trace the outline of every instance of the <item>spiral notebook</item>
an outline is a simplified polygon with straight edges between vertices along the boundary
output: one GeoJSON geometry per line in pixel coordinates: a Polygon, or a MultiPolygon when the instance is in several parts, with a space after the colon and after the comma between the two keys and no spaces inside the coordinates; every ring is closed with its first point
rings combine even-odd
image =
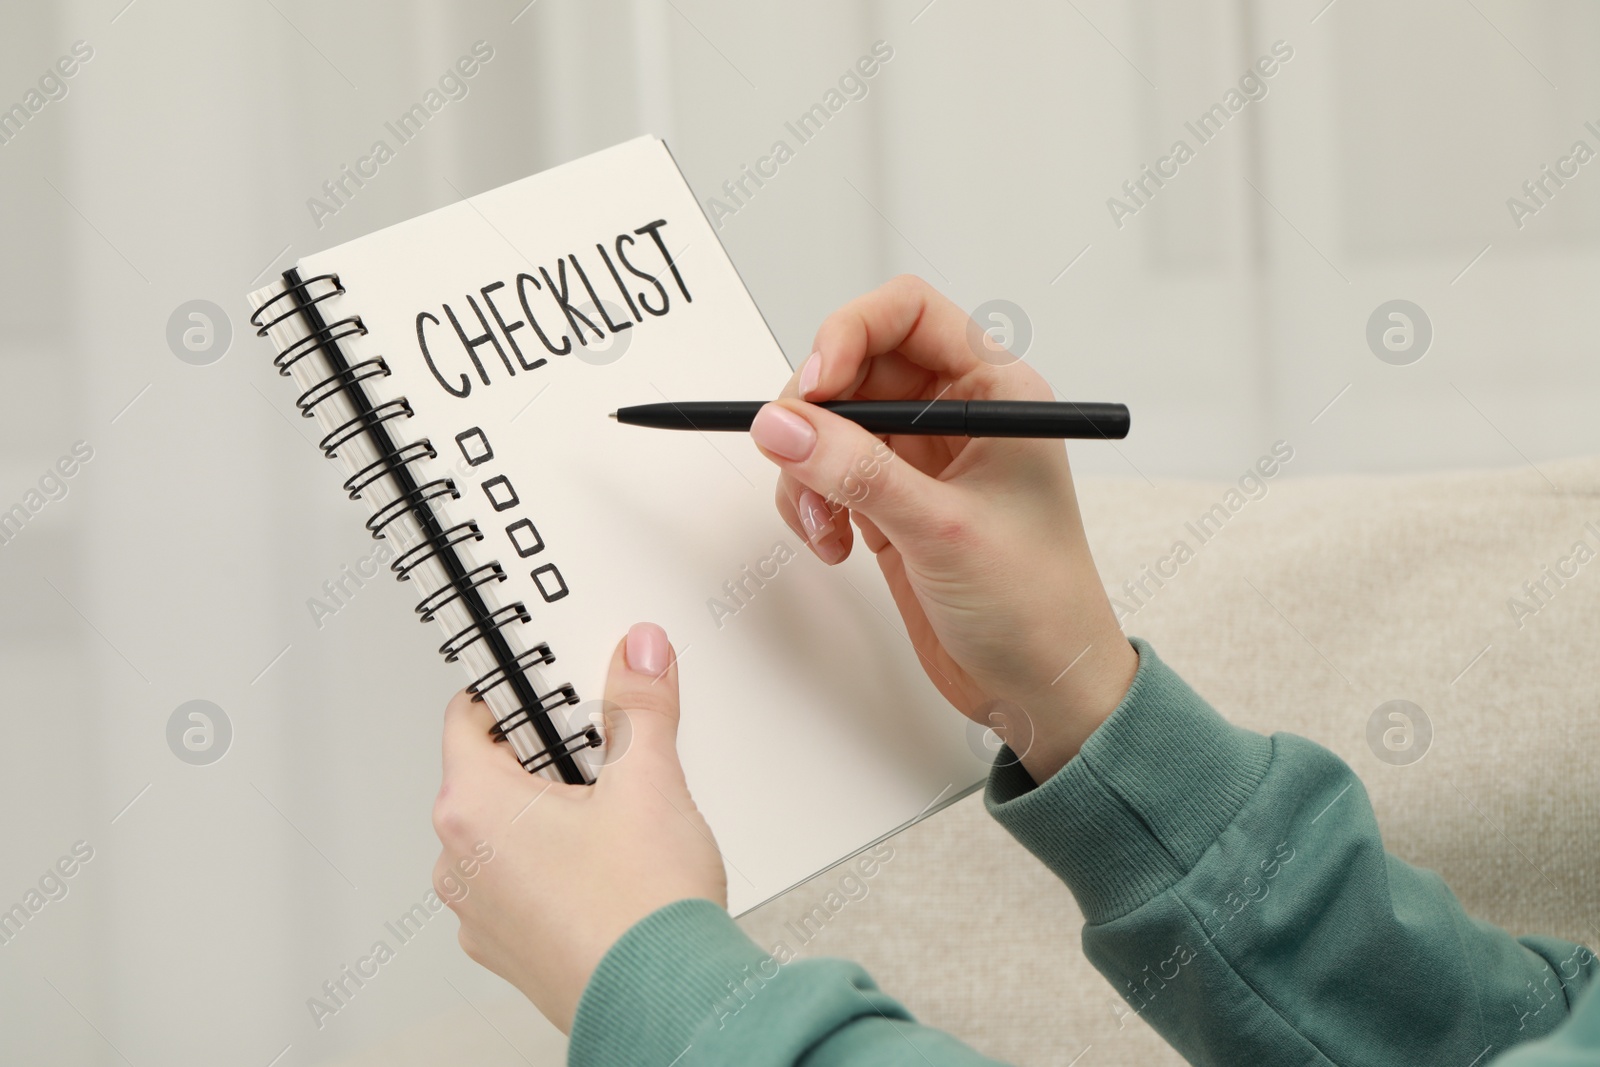
{"type": "MultiPolygon", "coordinates": [[[[678,745],[690,786],[725,855],[733,913],[746,911],[972,790],[986,772],[988,746],[928,683],[870,553],[829,569],[777,518],[772,497],[777,472],[744,435],[671,432],[618,425],[607,414],[624,404],[774,397],[791,370],[663,142],[644,136],[307,257],[248,299],[305,416],[318,421],[323,451],[344,473],[343,491],[366,505],[366,529],[390,547],[389,569],[416,591],[416,617],[440,629],[440,655],[465,667],[470,689],[492,709],[500,734],[527,770],[570,783],[591,783],[609,760],[626,759],[625,738],[603,738],[600,700],[611,650],[635,620],[661,623],[676,649],[683,707],[678,745]]],[[[415,708],[417,745],[437,744],[432,702],[415,708]]]]}

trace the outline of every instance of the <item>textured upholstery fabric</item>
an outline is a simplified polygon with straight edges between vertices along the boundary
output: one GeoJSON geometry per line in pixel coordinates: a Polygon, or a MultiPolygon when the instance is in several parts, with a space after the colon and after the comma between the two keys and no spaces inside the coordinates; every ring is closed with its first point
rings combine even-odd
{"type": "MultiPolygon", "coordinates": [[[[1284,472],[1229,497],[1230,483],[1083,482],[1083,512],[1107,588],[1132,612],[1123,620],[1231,721],[1263,732],[1286,731],[1309,737],[1335,752],[1357,771],[1371,794],[1391,852],[1442,874],[1472,914],[1521,933],[1549,933],[1595,946],[1600,940],[1600,559],[1573,550],[1579,540],[1600,556],[1600,460],[1577,460],[1516,469],[1392,478],[1292,478],[1284,472]],[[1411,700],[1426,713],[1433,733],[1423,758],[1404,765],[1381,760],[1368,740],[1369,721],[1380,703],[1411,700]],[[1171,562],[1179,538],[1193,555],[1171,562]],[[1544,582],[1536,598],[1523,586],[1544,582]]],[[[741,920],[758,943],[856,959],[924,1022],[950,1030],[991,1056],[1027,1066],[1081,1062],[1103,1067],[1181,1063],[1085,962],[1078,944],[1082,919],[1069,893],[985,814],[974,795],[894,839],[894,857],[869,878],[842,883],[844,867],[823,875],[741,920]]]]}

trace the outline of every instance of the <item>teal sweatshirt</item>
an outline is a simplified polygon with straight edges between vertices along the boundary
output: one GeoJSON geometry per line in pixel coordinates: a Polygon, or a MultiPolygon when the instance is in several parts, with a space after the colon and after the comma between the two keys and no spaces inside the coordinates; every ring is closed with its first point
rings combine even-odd
{"type": "MultiPolygon", "coordinates": [[[[1387,855],[1366,792],[1350,768],[1328,751],[1296,735],[1259,735],[1227,723],[1138,638],[1139,666],[1128,695],[1072,761],[1041,786],[1003,749],[987,782],[987,810],[1070,888],[1084,913],[1084,952],[1129,1005],[1194,1064],[1510,1067],[1600,1066],[1600,994],[1578,999],[1600,967],[1588,950],[1552,937],[1516,937],[1467,915],[1439,876],[1387,855]]],[[[710,900],[682,900],[636,923],[607,953],[581,996],[568,1051],[572,1067],[790,1067],[962,1067],[994,1063],[946,1034],[919,1025],[856,964],[830,958],[781,963],[763,952],[710,900]]]]}

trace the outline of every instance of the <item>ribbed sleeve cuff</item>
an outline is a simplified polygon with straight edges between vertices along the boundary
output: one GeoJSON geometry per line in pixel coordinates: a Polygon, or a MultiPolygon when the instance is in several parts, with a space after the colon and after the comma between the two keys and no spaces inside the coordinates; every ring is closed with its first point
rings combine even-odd
{"type": "Polygon", "coordinates": [[[715,1020],[718,1006],[728,1000],[732,988],[765,966],[771,969],[770,957],[743,933],[724,909],[708,899],[688,899],[662,907],[631,927],[606,953],[588,983],[578,1005],[569,1044],[568,1062],[571,1067],[666,1067],[678,1060],[693,1042],[696,1031],[715,1020]]]}
{"type": "Polygon", "coordinates": [[[990,774],[985,797],[989,812],[1071,888],[1088,923],[1097,924],[1124,915],[1181,879],[1232,820],[1263,779],[1271,759],[1272,743],[1267,737],[1228,724],[1140,639],[1129,639],[1140,655],[1137,672],[1125,699],[1085,743],[1076,758],[1038,787],[1011,751],[1003,747],[990,774]]]}

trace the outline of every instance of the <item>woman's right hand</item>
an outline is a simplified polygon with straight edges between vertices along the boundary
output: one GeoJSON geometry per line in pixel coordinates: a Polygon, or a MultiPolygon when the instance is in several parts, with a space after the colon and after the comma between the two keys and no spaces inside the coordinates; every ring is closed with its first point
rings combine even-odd
{"type": "Polygon", "coordinates": [[[780,515],[826,564],[846,559],[855,540],[851,519],[879,563],[927,675],[957,710],[995,731],[1013,747],[1036,782],[1042,782],[1074,756],[1085,739],[1123,700],[1137,667],[1137,653],[1122,634],[1094,566],[1081,522],[1064,444],[1058,440],[876,435],[815,405],[825,400],[1054,399],[1050,386],[1036,371],[992,344],[965,313],[921,279],[904,275],[836,310],[817,332],[813,352],[776,401],[762,408],[750,430],[756,445],[781,468],[776,497],[780,515]]]}

